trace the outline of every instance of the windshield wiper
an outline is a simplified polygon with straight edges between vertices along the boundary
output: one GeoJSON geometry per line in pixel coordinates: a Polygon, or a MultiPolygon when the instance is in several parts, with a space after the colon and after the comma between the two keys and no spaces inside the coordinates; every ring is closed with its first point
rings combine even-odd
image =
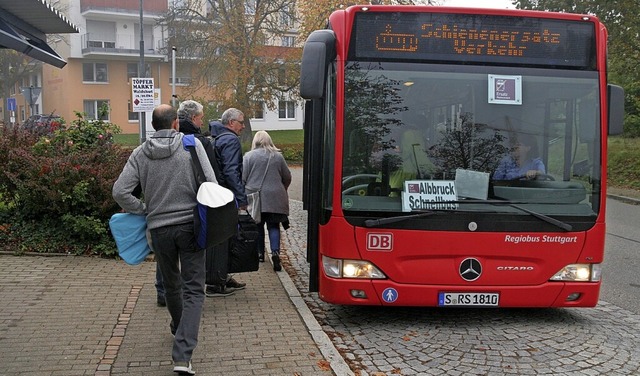
{"type": "Polygon", "coordinates": [[[546,215],[532,211],[523,207],[522,207],[511,201],[501,200],[463,200],[461,201],[455,201],[455,203],[480,203],[496,205],[507,205],[531,215],[539,219],[548,223],[556,226],[566,231],[571,231],[572,227],[570,224],[560,221],[546,215]]]}
{"type": "MultiPolygon", "coordinates": [[[[573,227],[569,224],[540,213],[535,212],[520,206],[511,201],[499,200],[460,200],[458,201],[448,201],[445,203],[466,204],[479,204],[502,205],[506,205],[522,211],[548,223],[558,227],[566,231],[572,231],[573,227]]],[[[417,214],[385,218],[364,220],[365,227],[374,227],[406,220],[430,216],[437,213],[436,211],[424,211],[417,214]]]]}
{"type": "Polygon", "coordinates": [[[410,219],[425,217],[436,214],[436,211],[424,211],[417,214],[400,216],[395,217],[391,217],[376,219],[370,219],[364,221],[365,227],[374,227],[387,224],[398,222],[410,219]]]}

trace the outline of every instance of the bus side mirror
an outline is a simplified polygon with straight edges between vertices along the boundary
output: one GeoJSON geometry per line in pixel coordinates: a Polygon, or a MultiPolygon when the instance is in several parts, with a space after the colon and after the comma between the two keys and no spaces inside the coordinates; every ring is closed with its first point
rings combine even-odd
{"type": "Polygon", "coordinates": [[[608,135],[617,135],[623,133],[624,113],[624,91],[622,87],[609,84],[608,87],[608,103],[609,107],[608,120],[608,135]]]}
{"type": "Polygon", "coordinates": [[[300,77],[300,94],[303,99],[318,99],[322,98],[324,94],[326,73],[328,63],[335,58],[335,34],[330,30],[318,30],[311,33],[304,46],[303,50],[300,77]]]}

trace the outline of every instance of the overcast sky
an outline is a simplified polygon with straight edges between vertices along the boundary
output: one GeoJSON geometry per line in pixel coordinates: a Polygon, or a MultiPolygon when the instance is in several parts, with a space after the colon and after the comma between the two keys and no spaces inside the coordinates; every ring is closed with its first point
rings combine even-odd
{"type": "Polygon", "coordinates": [[[444,0],[442,4],[444,6],[460,6],[467,7],[490,8],[513,8],[515,7],[511,4],[511,0],[444,0]]]}

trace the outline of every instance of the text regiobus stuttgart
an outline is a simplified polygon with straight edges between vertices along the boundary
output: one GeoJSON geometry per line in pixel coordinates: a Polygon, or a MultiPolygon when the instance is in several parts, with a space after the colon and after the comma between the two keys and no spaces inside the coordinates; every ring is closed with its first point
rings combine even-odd
{"type": "Polygon", "coordinates": [[[329,303],[351,305],[502,307],[592,307],[598,303],[605,236],[606,139],[622,130],[622,88],[606,83],[606,29],[595,16],[543,12],[415,6],[354,6],[331,14],[327,29],[313,32],[304,45],[300,89],[305,102],[304,208],[308,211],[308,259],[310,266],[310,290],[329,303]]]}

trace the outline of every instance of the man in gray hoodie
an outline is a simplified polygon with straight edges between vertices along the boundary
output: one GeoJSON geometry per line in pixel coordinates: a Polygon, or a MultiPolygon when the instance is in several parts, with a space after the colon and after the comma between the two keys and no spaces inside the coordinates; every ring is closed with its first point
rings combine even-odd
{"type": "MultiPolygon", "coordinates": [[[[197,344],[202,308],[204,302],[205,270],[205,251],[197,249],[194,233],[193,209],[196,205],[196,194],[199,186],[192,166],[191,155],[183,146],[183,134],[178,132],[178,122],[176,109],[164,104],[155,108],[152,115],[152,124],[156,132],[148,140],[133,151],[113,188],[112,194],[117,203],[127,212],[146,216],[153,247],[162,276],[165,290],[166,305],[172,319],[170,328],[175,337],[172,352],[175,372],[182,375],[195,375],[191,365],[192,354],[197,344]],[[139,184],[142,189],[143,199],[136,198],[132,193],[139,184]]],[[[202,144],[196,139],[196,151],[207,181],[218,183],[202,144]]]]}

